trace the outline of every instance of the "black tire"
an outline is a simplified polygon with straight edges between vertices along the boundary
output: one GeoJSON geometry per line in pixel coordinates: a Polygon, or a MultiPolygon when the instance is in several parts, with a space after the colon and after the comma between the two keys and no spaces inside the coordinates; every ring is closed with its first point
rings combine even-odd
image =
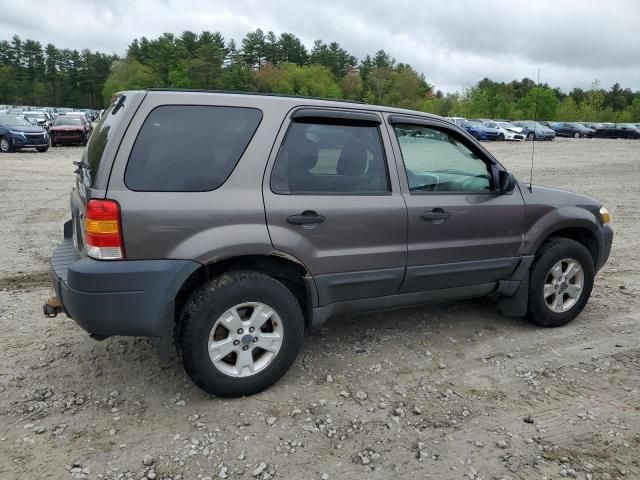
{"type": "Polygon", "coordinates": [[[574,138],[581,138],[581,134],[579,132],[575,132],[573,135],[574,138]]]}
{"type": "Polygon", "coordinates": [[[223,274],[209,281],[194,292],[183,308],[175,337],[177,350],[182,360],[185,370],[194,383],[203,390],[208,393],[223,397],[236,397],[255,394],[276,383],[289,369],[295,360],[303,344],[304,322],[303,313],[296,298],[288,288],[272,277],[258,272],[246,271],[237,271],[223,274]],[[283,330],[283,340],[279,351],[265,368],[257,373],[243,377],[234,377],[223,372],[216,367],[209,356],[208,339],[214,324],[223,313],[235,306],[247,302],[261,302],[271,307],[281,319],[283,330]]]}
{"type": "Polygon", "coordinates": [[[534,140],[535,135],[534,132],[529,132],[527,135],[526,139],[530,141],[534,140]]]}
{"type": "Polygon", "coordinates": [[[11,153],[15,151],[15,150],[8,138],[4,137],[0,137],[0,152],[3,153],[11,153]]]}
{"type": "Polygon", "coordinates": [[[504,141],[505,139],[505,137],[503,133],[500,133],[498,136],[498,141],[504,141]]]}
{"type": "Polygon", "coordinates": [[[595,272],[592,256],[585,246],[573,240],[562,238],[551,238],[543,243],[539,249],[530,271],[530,276],[527,317],[531,322],[544,327],[556,327],[564,325],[572,321],[582,311],[588,300],[592,291],[595,272]],[[575,303],[569,310],[557,314],[548,307],[544,298],[544,285],[551,269],[554,264],[565,258],[573,258],[581,264],[584,277],[582,291],[575,303]]]}
{"type": "Polygon", "coordinates": [[[47,147],[36,147],[36,149],[38,152],[42,152],[43,153],[48,151],[49,147],[50,146],[45,146],[47,147]]]}
{"type": "Polygon", "coordinates": [[[88,142],[88,137],[89,136],[85,135],[81,138],[81,144],[82,146],[86,146],[88,142]]]}

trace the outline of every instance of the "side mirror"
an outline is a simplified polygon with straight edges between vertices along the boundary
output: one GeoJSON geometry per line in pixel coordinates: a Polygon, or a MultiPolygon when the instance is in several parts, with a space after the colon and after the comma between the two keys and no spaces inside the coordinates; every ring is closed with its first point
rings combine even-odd
{"type": "Polygon", "coordinates": [[[500,170],[498,176],[498,186],[500,194],[506,194],[511,192],[516,188],[517,181],[514,175],[508,171],[500,170]]]}

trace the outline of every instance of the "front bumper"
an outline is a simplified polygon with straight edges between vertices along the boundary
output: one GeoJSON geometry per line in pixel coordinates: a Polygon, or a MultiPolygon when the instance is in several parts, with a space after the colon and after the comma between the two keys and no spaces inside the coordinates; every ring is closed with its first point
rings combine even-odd
{"type": "Polygon", "coordinates": [[[122,335],[145,336],[164,336],[170,333],[173,327],[175,308],[174,301],[179,290],[189,276],[201,266],[197,262],[186,260],[143,260],[103,261],[78,256],[71,238],[65,238],[54,251],[51,261],[51,274],[54,288],[65,313],[87,332],[101,336],[122,335]]]}
{"type": "Polygon", "coordinates": [[[601,269],[606,263],[609,257],[612,245],[613,237],[614,233],[611,227],[605,225],[601,227],[599,232],[601,248],[599,254],[599,256],[596,267],[596,271],[601,269]]]}

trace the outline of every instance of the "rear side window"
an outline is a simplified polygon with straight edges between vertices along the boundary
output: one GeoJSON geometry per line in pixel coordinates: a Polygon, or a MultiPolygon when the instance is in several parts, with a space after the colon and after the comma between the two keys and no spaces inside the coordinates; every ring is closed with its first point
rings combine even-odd
{"type": "Polygon", "coordinates": [[[184,192],[207,191],[219,188],[227,179],[235,167],[259,125],[262,115],[259,109],[235,107],[173,105],[158,107],[151,112],[144,122],[131,152],[125,174],[125,184],[129,189],[137,191],[169,191],[184,192]]]}
{"type": "Polygon", "coordinates": [[[384,194],[390,191],[384,153],[379,130],[377,124],[339,124],[305,121],[292,123],[277,157],[271,177],[271,187],[273,192],[280,194],[304,195],[323,194],[345,195],[370,194],[384,194]]]}
{"type": "MultiPolygon", "coordinates": [[[[112,135],[111,131],[115,125],[123,116],[123,110],[120,108],[114,112],[117,102],[113,102],[107,109],[101,117],[89,139],[85,152],[86,157],[85,162],[88,166],[89,181],[89,185],[93,186],[105,148],[112,135]]],[[[73,125],[82,126],[82,120],[78,117],[61,115],[54,122],[55,125],[73,125]]]]}

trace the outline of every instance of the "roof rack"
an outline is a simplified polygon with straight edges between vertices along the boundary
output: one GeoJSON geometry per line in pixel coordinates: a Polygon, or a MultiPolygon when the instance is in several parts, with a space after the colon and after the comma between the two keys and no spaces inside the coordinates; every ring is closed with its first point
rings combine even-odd
{"type": "Polygon", "coordinates": [[[265,96],[270,97],[293,98],[301,99],[320,100],[346,103],[361,104],[366,104],[365,102],[327,97],[319,97],[298,95],[280,94],[275,93],[255,92],[224,90],[195,89],[181,88],[147,88],[146,91],[173,92],[191,92],[204,93],[227,94],[242,95],[265,96]]]}

